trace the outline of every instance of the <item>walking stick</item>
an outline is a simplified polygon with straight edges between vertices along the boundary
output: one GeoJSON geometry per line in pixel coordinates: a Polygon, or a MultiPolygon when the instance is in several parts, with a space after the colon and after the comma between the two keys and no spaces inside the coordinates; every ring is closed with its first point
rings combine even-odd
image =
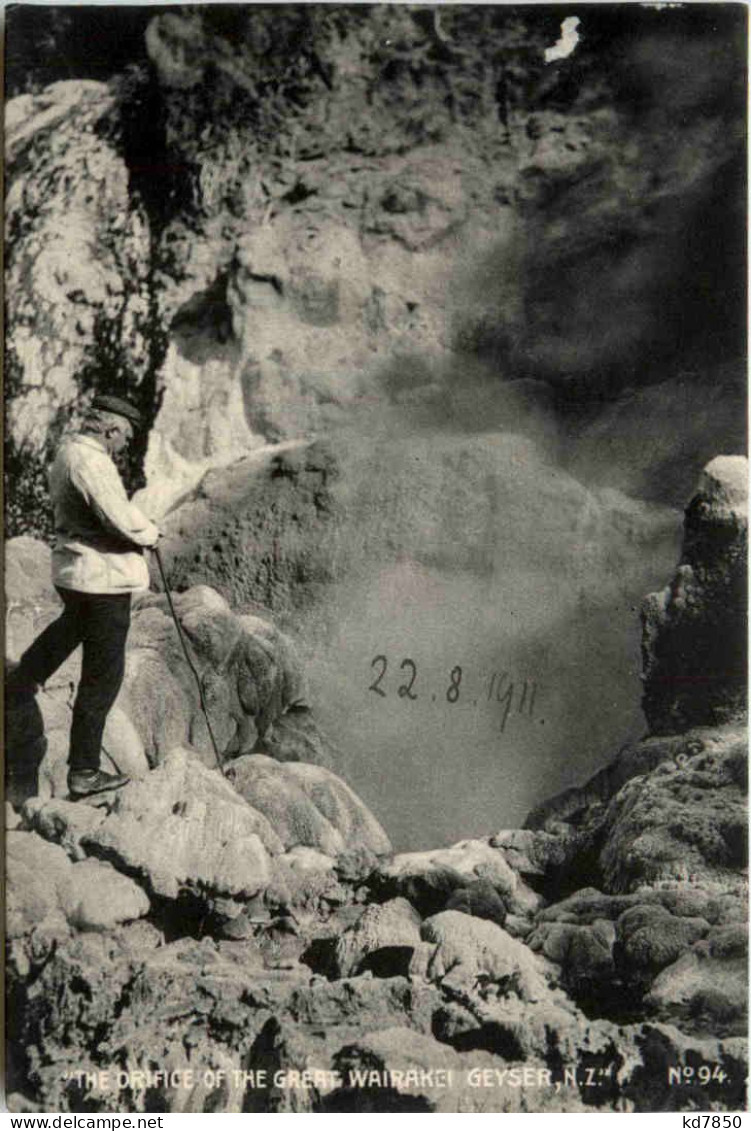
{"type": "Polygon", "coordinates": [[[156,544],[153,549],[169,607],[187,663],[195,679],[198,691],[200,706],[204,716],[219,771],[224,776],[224,771],[216,741],[213,732],[204,698],[202,684],[197,671],[191,659],[182,629],[174,607],[159,548],[156,544]]]}

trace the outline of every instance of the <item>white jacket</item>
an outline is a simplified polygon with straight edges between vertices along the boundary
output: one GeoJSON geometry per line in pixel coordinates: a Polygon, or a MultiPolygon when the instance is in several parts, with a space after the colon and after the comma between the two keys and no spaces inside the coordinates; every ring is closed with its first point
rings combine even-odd
{"type": "Polygon", "coordinates": [[[52,579],[54,584],[63,588],[94,594],[112,594],[132,592],[149,587],[149,574],[142,548],[155,545],[160,531],[127,497],[122,481],[113,461],[97,437],[89,434],[77,434],[64,438],[48,475],[55,516],[56,540],[52,555],[52,579]]]}

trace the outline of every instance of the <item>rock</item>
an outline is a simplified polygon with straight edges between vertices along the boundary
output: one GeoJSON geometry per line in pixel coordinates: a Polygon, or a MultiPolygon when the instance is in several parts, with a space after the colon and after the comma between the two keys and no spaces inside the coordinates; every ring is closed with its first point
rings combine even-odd
{"type": "Polygon", "coordinates": [[[95,832],[106,818],[107,812],[103,806],[93,805],[56,798],[52,801],[41,798],[32,798],[24,805],[24,815],[29,824],[47,840],[60,845],[72,860],[83,860],[86,856],[86,850],[82,843],[83,838],[95,832]]]}
{"type": "Polygon", "coordinates": [[[242,948],[226,958],[211,940],[183,940],[155,947],[153,938],[141,938],[141,948],[134,952],[133,943],[122,939],[123,927],[114,936],[91,931],[79,934],[52,954],[34,983],[22,987],[24,1009],[14,1014],[13,1023],[20,1041],[31,1048],[43,1033],[44,1057],[32,1055],[28,1069],[36,1092],[46,1100],[46,1110],[65,1109],[83,1101],[98,1111],[149,1111],[157,1103],[162,1110],[185,1110],[186,1103],[241,1104],[233,1085],[232,1071],[240,1066],[235,1048],[240,1041],[252,1041],[254,1012],[282,1004],[301,980],[291,975],[262,978],[263,966],[259,955],[247,944],[221,944],[242,948]],[[125,1063],[133,1076],[127,1085],[113,1073],[101,1088],[74,1082],[78,1064],[93,1068],[99,1055],[110,1065],[125,1063]],[[160,1067],[194,1072],[196,1088],[148,1082],[147,1072],[154,1072],[155,1058],[160,1067]],[[216,1086],[203,1089],[203,1073],[214,1065],[228,1072],[229,1091],[216,1086]],[[175,1039],[175,1017],[190,1018],[191,1039],[187,1044],[175,1039]],[[243,1004],[244,994],[256,1004],[243,1004]]]}
{"type": "Polygon", "coordinates": [[[68,927],[85,931],[109,931],[123,923],[140,918],[149,912],[150,904],[145,892],[129,878],[118,873],[108,864],[93,860],[72,863],[61,847],[48,843],[32,832],[8,833],[7,896],[9,938],[16,939],[31,935],[30,944],[33,953],[36,938],[48,937],[50,946],[56,936],[67,938],[68,927]]]}
{"type": "Polygon", "coordinates": [[[335,949],[335,960],[338,977],[345,977],[371,970],[378,976],[385,977],[407,972],[414,948],[420,943],[420,918],[412,906],[404,899],[398,898],[382,904],[369,906],[353,925],[339,937],[335,949]]]}
{"type": "Polygon", "coordinates": [[[717,954],[708,939],[685,952],[674,962],[662,969],[652,983],[645,998],[645,1004],[652,1014],[660,1020],[678,1026],[683,1032],[718,1037],[735,1036],[744,1037],[747,1030],[748,981],[747,956],[747,934],[744,938],[739,935],[736,954],[717,954]]]}
{"type": "Polygon", "coordinates": [[[708,932],[709,924],[701,918],[676,918],[660,905],[637,904],[623,913],[616,922],[616,937],[615,962],[626,977],[637,980],[646,978],[649,982],[658,971],[673,962],[695,942],[708,932]]]}
{"type": "Polygon", "coordinates": [[[673,916],[701,917],[711,924],[727,917],[727,910],[723,905],[719,893],[711,889],[705,890],[693,884],[673,887],[644,888],[632,894],[614,895],[605,894],[593,888],[582,889],[559,903],[546,907],[539,912],[538,922],[556,922],[589,925],[602,920],[616,920],[627,911],[637,905],[657,905],[673,916]]]}
{"type": "Polygon", "coordinates": [[[322,767],[302,762],[288,765],[288,773],[329,822],[341,833],[345,851],[363,849],[379,858],[392,852],[390,841],[379,823],[350,787],[341,778],[322,767]]]}
{"type": "Polygon", "coordinates": [[[607,1020],[593,1020],[580,1012],[561,990],[551,990],[545,1002],[530,1003],[515,997],[496,999],[490,994],[446,1002],[434,1018],[434,1034],[460,1051],[486,1050],[513,1064],[548,1062],[552,1079],[560,1086],[569,1087],[575,1072],[581,1099],[598,1104],[617,1100],[619,1072],[626,1058],[639,1060],[631,1033],[607,1020]],[[600,1072],[582,1073],[585,1066],[598,1066],[600,1072]],[[555,1048],[555,1058],[551,1060],[550,1051],[555,1048]]]}
{"type": "Polygon", "coordinates": [[[306,762],[335,770],[341,761],[336,749],[320,731],[310,709],[301,706],[291,708],[275,721],[263,740],[259,740],[259,753],[265,753],[279,762],[306,762]]]}
{"type": "MultiPolygon", "coordinates": [[[[329,1097],[328,1111],[337,1111],[337,1098],[342,1105],[338,1110],[423,1112],[441,1110],[456,1110],[451,1104],[456,1101],[456,1092],[450,1085],[454,1074],[458,1077],[463,1066],[461,1057],[453,1050],[441,1044],[432,1037],[404,1028],[395,1027],[376,1032],[364,1033],[353,1043],[342,1048],[335,1056],[334,1063],[344,1083],[343,1095],[329,1097]]],[[[478,1104],[474,1110],[490,1110],[490,1105],[482,1103],[482,1090],[478,1090],[478,1104]]]]}
{"type": "Polygon", "coordinates": [[[582,1111],[583,1107],[576,1093],[563,1096],[554,1087],[550,1073],[541,1062],[512,1066],[486,1052],[459,1053],[431,1037],[403,1027],[363,1033],[334,1056],[333,1062],[344,1086],[327,1096],[322,1108],[329,1112],[439,1112],[486,1113],[504,1111],[582,1111]],[[514,1080],[513,1096],[502,1086],[514,1080]]]}
{"type": "Polygon", "coordinates": [[[165,941],[164,934],[151,922],[145,919],[139,919],[120,924],[113,933],[113,939],[125,954],[135,959],[140,955],[164,945],[165,941]]]}
{"type": "MultiPolygon", "coordinates": [[[[214,893],[245,900],[264,890],[271,878],[271,862],[258,831],[264,819],[252,811],[219,775],[204,768],[197,758],[178,748],[143,781],[133,782],[117,793],[111,810],[101,822],[78,838],[84,850],[107,858],[123,871],[138,876],[151,894],[170,900],[189,895],[200,903],[214,893]]],[[[56,812],[64,822],[68,815],[58,802],[56,812]]],[[[44,806],[36,819],[44,820],[44,806]]]]}
{"type": "Polygon", "coordinates": [[[581,926],[568,923],[544,924],[534,929],[525,940],[532,950],[539,951],[561,967],[562,981],[575,1000],[581,1000],[610,985],[614,979],[615,973],[612,950],[616,932],[611,922],[607,920],[595,920],[591,926],[581,926]]]}
{"type": "MultiPolygon", "coordinates": [[[[422,915],[432,915],[445,908],[454,891],[467,889],[481,880],[485,893],[491,889],[505,905],[511,905],[521,886],[519,879],[506,862],[503,852],[490,846],[487,841],[472,840],[461,842],[449,848],[417,853],[400,854],[379,868],[372,881],[378,891],[394,896],[399,895],[409,900],[422,915]]],[[[474,887],[475,900],[480,889],[474,887]]]]}
{"type": "Polygon", "coordinates": [[[364,883],[379,866],[379,858],[375,852],[364,846],[359,846],[339,854],[336,860],[336,868],[338,876],[345,882],[358,883],[364,883]]]}
{"type": "Polygon", "coordinates": [[[62,899],[63,910],[70,924],[80,930],[110,931],[119,924],[138,919],[150,911],[150,902],[145,892],[129,878],[119,873],[111,865],[93,860],[86,860],[74,865],[62,899]]]}
{"type": "Polygon", "coordinates": [[[69,881],[72,865],[65,853],[59,846],[48,843],[33,832],[16,831],[7,833],[6,895],[7,905],[7,932],[10,939],[21,936],[55,915],[60,909],[59,892],[63,890],[69,881]]]}
{"type": "Polygon", "coordinates": [[[373,887],[380,897],[405,898],[424,916],[435,914],[444,909],[453,891],[463,888],[467,881],[458,871],[445,865],[419,866],[413,871],[413,854],[409,854],[410,859],[406,861],[399,855],[380,868],[373,877],[373,887]]]}
{"type": "Polygon", "coordinates": [[[284,902],[293,907],[313,909],[321,907],[321,902],[342,891],[335,869],[335,859],[317,850],[299,845],[276,858],[275,863],[276,872],[284,887],[284,902]]]}
{"type": "MultiPolygon", "coordinates": [[[[547,862],[529,859],[532,842],[519,851],[504,834],[504,851],[522,868],[539,868],[537,876],[528,871],[537,888],[555,902],[562,886],[575,889],[581,883],[596,883],[600,890],[592,896],[594,916],[615,917],[607,907],[609,896],[654,887],[662,892],[657,899],[705,907],[695,914],[717,916],[718,910],[707,911],[707,904],[721,897],[729,901],[723,914],[728,914],[743,885],[739,874],[745,859],[747,834],[745,826],[747,783],[745,732],[733,726],[718,728],[695,728],[681,735],[650,738],[623,751],[611,766],[600,772],[583,789],[569,791],[540,807],[528,820],[548,825],[548,833],[530,830],[535,837],[543,836],[547,862]],[[561,817],[573,823],[556,826],[561,817]],[[549,846],[558,839],[558,853],[549,846]]],[[[583,908],[572,908],[574,922],[583,908]]],[[[674,907],[676,914],[692,914],[674,907]]]]}
{"type": "Polygon", "coordinates": [[[560,836],[536,830],[530,813],[524,829],[503,830],[491,837],[489,843],[491,847],[501,849],[508,865],[521,876],[540,877],[555,867],[564,865],[567,858],[565,844],[560,836]]]}
{"type": "Polygon", "coordinates": [[[333,872],[336,867],[336,861],[318,850],[301,845],[297,845],[288,851],[283,858],[284,862],[288,864],[292,870],[307,875],[330,871],[333,872]]]}
{"type": "Polygon", "coordinates": [[[426,920],[421,927],[421,936],[424,941],[436,944],[427,972],[431,979],[452,984],[472,986],[485,981],[496,983],[503,994],[520,996],[523,1000],[539,1001],[547,995],[543,967],[538,958],[524,945],[496,924],[469,916],[457,911],[444,911],[426,920]]]}
{"type": "Polygon", "coordinates": [[[4,549],[5,561],[4,585],[5,589],[6,611],[15,604],[38,606],[49,604],[57,605],[57,597],[51,579],[51,550],[44,542],[27,534],[6,540],[4,549]]]}
{"type": "Polygon", "coordinates": [[[746,578],[747,505],[748,466],[743,456],[720,456],[711,461],[701,475],[697,492],[687,508],[682,559],[671,585],[661,593],[649,595],[642,610],[644,685],[643,709],[653,733],[679,733],[697,725],[714,726],[746,719],[746,650],[745,613],[747,605],[746,578]]]}
{"type": "MultiPolygon", "coordinates": [[[[203,696],[215,738],[223,755],[229,758],[262,747],[282,760],[297,759],[304,754],[311,760],[331,761],[332,755],[311,716],[302,661],[292,641],[268,620],[256,615],[237,616],[216,589],[199,584],[174,597],[174,606],[200,678],[203,696]]],[[[189,744],[205,754],[207,765],[216,762],[193,675],[188,666],[164,596],[152,594],[142,600],[134,616],[130,637],[125,685],[119,701],[141,734],[150,765],[156,765],[174,745],[189,744]],[[158,684],[162,694],[155,698],[152,688],[158,684]]]]}
{"type": "Polygon", "coordinates": [[[665,881],[724,886],[733,885],[747,855],[745,762],[746,738],[741,732],[731,729],[707,732],[698,749],[667,775],[654,770],[647,778],[630,780],[610,804],[602,824],[607,836],[599,859],[607,889],[613,892],[633,891],[641,885],[665,881]]]}
{"type": "Polygon", "coordinates": [[[386,979],[357,978],[331,982],[319,979],[294,991],[294,1017],[276,1015],[267,1020],[253,1045],[246,1063],[248,1071],[265,1071],[265,1080],[262,1084],[256,1076],[248,1088],[245,1100],[245,1110],[264,1112],[326,1110],[326,1097],[339,1090],[333,1057],[343,1046],[356,1040],[365,1030],[382,1030],[408,1022],[415,1037],[428,1030],[438,998],[434,987],[417,986],[400,977],[386,979]]]}
{"type": "MultiPolygon", "coordinates": [[[[576,826],[591,823],[597,806],[609,802],[627,782],[636,777],[648,774],[659,767],[677,766],[708,740],[712,741],[712,733],[702,727],[682,735],[649,736],[637,743],[628,744],[621,749],[613,760],[595,774],[581,787],[573,787],[537,806],[528,816],[525,822],[525,829],[541,830],[557,823],[566,822],[576,826]]],[[[578,846],[574,837],[567,853],[565,838],[555,837],[557,849],[550,846],[546,866],[549,871],[554,863],[565,865],[578,846]]],[[[536,851],[544,853],[543,841],[536,851]]]]}
{"type": "Polygon", "coordinates": [[[320,1029],[314,1035],[300,1028],[281,1024],[275,1016],[267,1021],[251,1048],[248,1059],[249,1084],[247,1088],[243,1109],[252,1112],[276,1112],[299,1113],[320,1110],[321,1097],[334,1088],[335,1078],[330,1066],[330,1041],[320,1029]]]}
{"type": "Polygon", "coordinates": [[[387,837],[376,820],[344,782],[326,769],[301,763],[279,763],[264,755],[248,755],[234,761],[227,769],[228,777],[242,797],[269,820],[287,849],[300,845],[315,848],[328,855],[335,856],[340,852],[362,846],[381,856],[390,850],[387,837]]]}
{"type": "Polygon", "coordinates": [[[454,889],[448,899],[445,906],[445,910],[457,910],[476,917],[489,920],[503,926],[507,917],[506,907],[495,888],[489,880],[479,879],[467,885],[454,889]]]}
{"type": "Polygon", "coordinates": [[[526,939],[532,930],[533,926],[532,920],[511,914],[513,915],[507,915],[503,925],[509,934],[515,938],[526,939]]]}
{"type": "Polygon", "coordinates": [[[746,1071],[747,1049],[744,1041],[737,1038],[710,1038],[684,1034],[673,1025],[647,1023],[629,1028],[629,1034],[637,1051],[638,1060],[622,1087],[623,1098],[638,1111],[664,1111],[717,1104],[732,1110],[743,1106],[744,1086],[740,1082],[746,1071]],[[666,1095],[662,1075],[667,1065],[677,1070],[673,1077],[674,1081],[666,1095]],[[702,1074],[706,1081],[697,1085],[695,1079],[697,1065],[707,1065],[702,1074]],[[694,1071],[685,1071],[693,1065],[694,1071]]]}

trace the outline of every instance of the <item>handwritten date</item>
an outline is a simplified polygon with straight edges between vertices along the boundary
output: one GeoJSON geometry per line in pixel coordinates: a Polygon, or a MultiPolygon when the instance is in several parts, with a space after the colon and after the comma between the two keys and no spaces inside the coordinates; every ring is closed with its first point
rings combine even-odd
{"type": "MultiPolygon", "coordinates": [[[[526,678],[522,680],[514,679],[509,671],[491,673],[490,677],[483,682],[482,689],[471,702],[476,707],[479,701],[497,703],[503,707],[499,729],[503,732],[513,708],[520,715],[532,719],[538,690],[536,681],[526,678]]],[[[411,701],[418,700],[418,665],[412,658],[406,657],[399,664],[399,680],[396,691],[398,698],[411,701]]],[[[463,696],[466,701],[469,697],[466,692],[467,682],[463,686],[464,670],[458,663],[448,673],[447,680],[440,693],[448,704],[458,704],[463,696]]],[[[389,692],[386,677],[389,666],[388,656],[379,653],[370,662],[374,677],[367,690],[382,698],[386,698],[389,692]]],[[[437,692],[430,696],[432,701],[437,701],[437,692]]]]}

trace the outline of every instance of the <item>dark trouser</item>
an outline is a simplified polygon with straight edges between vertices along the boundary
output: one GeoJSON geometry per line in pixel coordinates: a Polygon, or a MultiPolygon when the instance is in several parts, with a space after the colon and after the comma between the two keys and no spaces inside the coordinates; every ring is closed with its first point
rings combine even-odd
{"type": "Polygon", "coordinates": [[[130,623],[131,593],[110,595],[89,594],[58,588],[58,592],[65,606],[61,616],[47,627],[24,654],[9,680],[11,688],[32,692],[52,675],[82,642],[83,646],[81,677],[74,706],[70,740],[69,766],[71,770],[95,770],[99,768],[102,737],[107,717],[122,684],[125,667],[125,646],[130,623]]]}

